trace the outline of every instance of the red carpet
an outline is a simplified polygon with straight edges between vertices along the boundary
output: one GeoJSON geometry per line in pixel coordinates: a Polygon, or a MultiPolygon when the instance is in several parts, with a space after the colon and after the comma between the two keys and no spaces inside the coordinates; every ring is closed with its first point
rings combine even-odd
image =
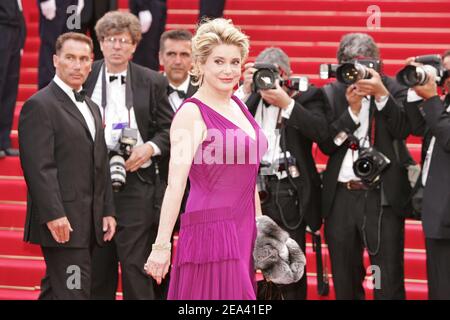
{"type": "MultiPolygon", "coordinates": [[[[442,0],[387,1],[357,0],[328,0],[310,1],[288,0],[227,0],[225,16],[231,18],[250,36],[251,42],[250,60],[267,46],[278,46],[283,48],[291,58],[293,73],[309,76],[312,83],[320,86],[327,82],[317,77],[319,64],[335,62],[336,49],[341,36],[348,32],[367,32],[373,35],[379,46],[384,63],[384,72],[393,76],[401,67],[405,57],[435,53],[441,53],[450,47],[450,1],[442,0]],[[381,8],[381,30],[368,30],[366,26],[368,6],[376,4],[381,8]]],[[[45,270],[45,264],[41,256],[41,248],[22,242],[26,208],[26,187],[18,158],[0,159],[0,299],[36,299],[39,293],[40,280],[45,270]]],[[[19,93],[12,134],[13,146],[17,147],[17,124],[21,106],[37,89],[37,65],[40,40],[38,36],[38,14],[35,0],[23,0],[27,20],[28,34],[22,62],[19,93]]],[[[407,220],[405,235],[405,270],[407,299],[427,299],[424,241],[421,223],[407,220]]],[[[168,0],[168,29],[183,27],[193,30],[198,8],[198,0],[168,0]]],[[[308,295],[309,299],[323,299],[316,294],[315,261],[310,242],[308,237],[307,257],[308,295]]],[[[415,160],[420,159],[421,138],[408,137],[408,146],[415,160]]],[[[326,161],[326,156],[314,150],[318,167],[322,169],[326,161]]],[[[126,8],[128,0],[119,0],[120,8],[126,8]]],[[[335,298],[330,281],[330,296],[325,299],[335,298]]],[[[366,290],[368,298],[372,298],[371,290],[366,290]]],[[[326,246],[323,253],[328,256],[326,246]]],[[[369,264],[367,254],[364,261],[369,264]]]]}

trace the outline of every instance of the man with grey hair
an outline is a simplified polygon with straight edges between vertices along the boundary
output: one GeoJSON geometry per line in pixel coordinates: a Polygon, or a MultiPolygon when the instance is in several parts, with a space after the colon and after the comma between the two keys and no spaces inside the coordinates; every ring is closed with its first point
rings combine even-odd
{"type": "MultiPolygon", "coordinates": [[[[311,153],[312,139],[321,141],[321,132],[326,132],[326,121],[323,115],[323,98],[321,90],[311,87],[305,92],[300,93],[276,82],[274,89],[260,90],[254,90],[253,78],[259,63],[270,64],[275,66],[283,80],[288,79],[292,73],[288,56],[279,48],[267,48],[258,55],[255,62],[246,64],[244,75],[244,83],[238,90],[236,94],[243,98],[252,114],[267,136],[269,145],[268,150],[263,157],[258,180],[258,190],[260,195],[263,214],[270,216],[273,220],[289,233],[291,238],[297,242],[305,252],[305,232],[307,224],[313,231],[320,230],[321,225],[320,206],[320,179],[311,153]]],[[[282,286],[281,290],[283,298],[295,300],[306,299],[307,282],[305,276],[297,282],[282,286]]]]}
{"type": "Polygon", "coordinates": [[[349,62],[359,57],[369,57],[373,59],[378,60],[380,56],[378,47],[370,36],[366,34],[360,33],[351,33],[343,37],[340,43],[339,48],[337,54],[337,58],[340,63],[349,62]]]}
{"type": "Polygon", "coordinates": [[[163,298],[159,286],[145,274],[142,268],[150,252],[149,244],[154,242],[159,220],[161,196],[164,188],[159,182],[158,167],[159,156],[167,156],[170,148],[169,129],[173,114],[167,98],[167,79],[157,72],[141,66],[130,61],[142,36],[140,22],[133,14],[126,12],[114,11],[106,14],[98,21],[95,28],[100,44],[104,59],[95,61],[92,66],[92,71],[85,83],[86,92],[100,107],[103,122],[105,138],[111,161],[119,153],[125,134],[133,133],[135,141],[128,156],[123,154],[125,174],[122,189],[115,192],[113,196],[117,212],[118,231],[114,242],[105,247],[93,249],[93,270],[92,299],[115,299],[118,277],[118,261],[120,261],[123,293],[123,298],[127,300],[163,298]]]}
{"type": "MultiPolygon", "coordinates": [[[[400,160],[401,151],[398,147],[411,132],[403,106],[406,96],[407,90],[392,79],[382,75],[380,69],[368,68],[369,79],[361,79],[352,84],[346,84],[336,81],[322,88],[326,94],[328,128],[327,139],[319,145],[322,151],[329,156],[327,166],[323,176],[322,209],[325,227],[325,233],[331,260],[336,299],[365,299],[365,293],[362,285],[366,274],[363,262],[363,251],[367,248],[375,279],[380,286],[374,286],[374,299],[405,299],[403,254],[404,248],[404,221],[405,207],[411,190],[405,165],[400,160]],[[364,148],[372,147],[389,159],[388,167],[374,173],[377,177],[373,183],[361,180],[361,174],[355,175],[354,164],[364,148]]],[[[337,54],[339,63],[358,61],[376,66],[380,58],[378,49],[373,39],[368,34],[347,34],[341,40],[337,54]]]]}

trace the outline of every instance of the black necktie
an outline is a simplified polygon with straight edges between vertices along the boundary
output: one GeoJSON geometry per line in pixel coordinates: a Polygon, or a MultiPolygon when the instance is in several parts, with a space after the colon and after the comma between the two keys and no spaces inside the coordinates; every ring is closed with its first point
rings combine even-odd
{"type": "MultiPolygon", "coordinates": [[[[114,75],[110,75],[112,76],[109,76],[109,81],[111,82],[118,79],[118,76],[114,75]]],[[[126,83],[126,77],[123,75],[121,75],[121,83],[122,85],[126,83]]]]}
{"type": "Polygon", "coordinates": [[[74,95],[77,102],[84,102],[85,100],[86,95],[86,91],[85,90],[81,90],[78,92],[75,90],[73,90],[74,95]]]}
{"type": "Polygon", "coordinates": [[[178,92],[177,93],[180,99],[185,99],[186,97],[186,93],[184,91],[175,89],[173,87],[169,86],[168,89],[168,95],[169,95],[174,92],[178,92]]]}

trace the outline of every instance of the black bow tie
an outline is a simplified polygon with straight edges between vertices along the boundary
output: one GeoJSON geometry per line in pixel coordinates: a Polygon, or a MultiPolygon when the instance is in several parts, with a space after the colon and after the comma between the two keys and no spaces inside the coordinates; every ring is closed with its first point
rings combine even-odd
{"type": "Polygon", "coordinates": [[[84,102],[85,100],[86,95],[86,91],[85,90],[81,90],[78,92],[75,90],[73,90],[74,95],[77,102],[84,102]]]}
{"type": "Polygon", "coordinates": [[[175,89],[173,87],[169,86],[168,89],[168,95],[169,95],[174,92],[178,92],[177,93],[180,99],[185,99],[186,97],[186,93],[184,91],[175,89]]]}
{"type": "MultiPolygon", "coordinates": [[[[115,75],[111,75],[110,77],[109,75],[109,81],[111,82],[118,79],[119,77],[115,75]]],[[[121,83],[122,85],[126,83],[126,77],[123,75],[121,75],[121,83]]]]}

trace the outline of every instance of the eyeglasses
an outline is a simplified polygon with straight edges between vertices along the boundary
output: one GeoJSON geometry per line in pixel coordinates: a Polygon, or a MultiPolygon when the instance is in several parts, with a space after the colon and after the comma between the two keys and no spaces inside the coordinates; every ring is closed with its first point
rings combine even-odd
{"type": "Polygon", "coordinates": [[[131,40],[129,40],[125,38],[107,37],[102,40],[108,45],[111,46],[113,46],[117,41],[121,47],[125,46],[126,45],[130,45],[134,42],[131,40]]]}

